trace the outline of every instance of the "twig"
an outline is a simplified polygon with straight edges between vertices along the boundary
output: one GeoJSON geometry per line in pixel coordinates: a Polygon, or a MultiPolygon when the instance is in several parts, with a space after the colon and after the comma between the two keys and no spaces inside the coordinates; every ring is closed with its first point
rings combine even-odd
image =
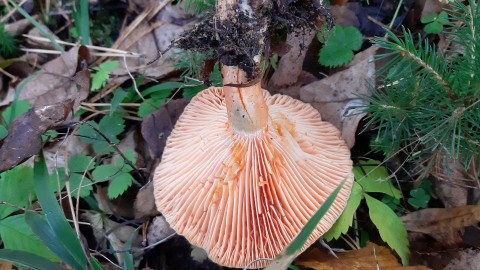
{"type": "MultiPolygon", "coordinates": [[[[0,22],[3,23],[15,13],[16,9],[12,8],[14,9],[12,9],[4,16],[0,19],[0,22]]],[[[21,0],[23,1],[18,4],[19,6],[23,6],[28,0],[21,0]]],[[[7,6],[8,8],[8,3],[7,5],[8,0],[5,0],[4,2],[6,7],[7,6]]]]}
{"type": "Polygon", "coordinates": [[[3,68],[0,67],[0,73],[1,73],[8,77],[13,81],[17,78],[16,77],[3,69],[3,68]]]}
{"type": "Polygon", "coordinates": [[[116,267],[120,269],[123,269],[123,267],[115,263],[106,256],[99,252],[95,250],[91,249],[89,249],[91,253],[92,251],[94,254],[99,256],[103,258],[107,261],[109,262],[116,267]]]}
{"type": "MultiPolygon", "coordinates": [[[[99,46],[89,45],[84,45],[88,48],[92,50],[102,51],[107,52],[114,53],[122,55],[129,55],[130,57],[134,56],[139,57],[143,55],[134,52],[130,52],[123,50],[112,48],[108,48],[99,46]]],[[[44,42],[52,42],[48,39],[43,37],[34,36],[26,34],[23,35],[23,36],[30,39],[37,41],[44,42]]],[[[78,44],[64,41],[60,40],[54,39],[57,43],[64,45],[70,46],[74,47],[79,45],[78,44]]]]}
{"type": "MultiPolygon", "coordinates": [[[[105,107],[110,107],[113,105],[110,103],[92,103],[82,102],[81,105],[92,107],[100,107],[107,106],[105,107]]],[[[119,106],[130,107],[140,107],[141,104],[137,103],[119,103],[119,106]]]]}

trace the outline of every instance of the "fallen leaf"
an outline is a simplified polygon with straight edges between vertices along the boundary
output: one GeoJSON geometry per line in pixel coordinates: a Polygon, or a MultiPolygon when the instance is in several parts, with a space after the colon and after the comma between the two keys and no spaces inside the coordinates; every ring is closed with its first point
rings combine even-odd
{"type": "Polygon", "coordinates": [[[37,109],[33,108],[24,114],[16,118],[10,125],[8,135],[4,140],[3,144],[0,149],[0,172],[10,169],[39,152],[42,146],[41,135],[46,131],[62,123],[70,113],[72,111],[73,101],[66,101],[68,102],[44,106],[37,109]]]}
{"type": "Polygon", "coordinates": [[[153,183],[154,182],[150,181],[140,189],[136,196],[134,204],[134,215],[136,219],[160,215],[160,213],[157,209],[155,203],[155,198],[153,194],[153,183]]]}
{"type": "MultiPolygon", "coordinates": [[[[136,72],[141,73],[147,78],[161,79],[175,71],[170,58],[160,54],[170,46],[172,40],[178,37],[182,32],[187,30],[193,25],[190,20],[185,20],[186,13],[171,4],[167,4],[155,17],[154,13],[157,9],[158,5],[152,5],[137,16],[137,20],[133,21],[129,27],[124,28],[120,34],[118,39],[112,47],[127,51],[141,54],[143,57],[131,58],[125,59],[128,70],[132,73],[136,72]],[[141,20],[141,18],[147,18],[153,16],[152,20],[141,20]]],[[[120,59],[120,67],[111,73],[117,76],[111,81],[118,84],[130,79],[124,60],[120,59]]]]}
{"type": "Polygon", "coordinates": [[[286,94],[295,98],[299,98],[299,91],[301,84],[297,83],[303,70],[303,63],[307,52],[306,48],[312,41],[315,37],[315,31],[311,30],[297,30],[302,31],[302,35],[288,35],[286,44],[290,46],[290,50],[286,54],[282,56],[277,65],[276,69],[268,83],[267,89],[274,93],[286,94]]]}
{"type": "Polygon", "coordinates": [[[478,269],[480,265],[480,251],[475,249],[468,249],[461,251],[458,258],[451,260],[451,262],[443,269],[446,270],[470,269],[478,269]]]}
{"type": "Polygon", "coordinates": [[[361,112],[361,107],[365,105],[361,97],[370,95],[369,87],[373,87],[375,79],[374,75],[375,71],[375,65],[373,61],[373,57],[377,49],[376,47],[372,47],[362,52],[357,54],[346,70],[338,72],[331,76],[304,86],[300,90],[300,99],[305,102],[309,103],[319,111],[323,120],[331,123],[341,130],[343,139],[345,140],[350,148],[354,145],[356,132],[358,124],[365,114],[361,112]]]}
{"type": "Polygon", "coordinates": [[[147,143],[149,149],[152,153],[153,159],[160,159],[167,140],[176,122],[182,113],[185,107],[188,103],[188,101],[184,99],[180,99],[176,100],[172,100],[153,113],[144,118],[141,129],[142,135],[147,143]]]}
{"type": "Polygon", "coordinates": [[[148,228],[147,235],[148,245],[151,245],[163,240],[175,233],[175,230],[173,230],[163,216],[156,216],[150,224],[148,228]]]}
{"type": "Polygon", "coordinates": [[[435,159],[430,173],[434,179],[434,187],[435,193],[442,202],[446,208],[448,208],[465,205],[467,204],[468,193],[471,186],[475,187],[477,185],[477,181],[476,177],[471,177],[469,176],[460,160],[451,159],[445,156],[446,154],[442,151],[438,151],[434,158],[435,159]]]}
{"type": "MultiPolygon", "coordinates": [[[[55,46],[50,42],[36,41],[38,40],[27,38],[29,39],[26,39],[28,45],[33,48],[40,49],[57,50],[55,46]]],[[[33,27],[28,33],[28,35],[36,37],[44,37],[45,35],[37,27],[33,27]]],[[[38,22],[48,34],[48,36],[56,40],[59,40],[58,36],[54,33],[46,26],[42,23],[38,22]]]]}
{"type": "Polygon", "coordinates": [[[331,269],[340,270],[349,270],[353,269],[364,270],[378,269],[387,270],[398,270],[402,269],[411,270],[428,270],[429,268],[422,266],[403,266],[399,263],[397,258],[392,254],[391,250],[385,247],[377,245],[373,243],[368,243],[367,247],[357,250],[346,252],[336,253],[338,259],[329,253],[315,248],[311,249],[298,257],[295,262],[295,265],[311,268],[317,270],[327,270],[331,269]]]}
{"type": "Polygon", "coordinates": [[[459,245],[463,242],[459,231],[466,227],[476,225],[480,220],[480,205],[465,205],[452,208],[434,208],[424,209],[410,213],[401,217],[407,231],[426,234],[430,236],[447,247],[454,247],[459,245]]]}
{"type": "MultiPolygon", "coordinates": [[[[18,36],[25,33],[30,26],[31,28],[31,24],[29,20],[27,19],[22,19],[5,25],[5,30],[15,36],[18,36]]],[[[35,20],[39,17],[37,15],[32,16],[35,20]]]]}
{"type": "Polygon", "coordinates": [[[331,10],[334,20],[335,25],[339,25],[344,27],[351,26],[358,28],[359,28],[360,24],[359,20],[349,4],[345,4],[347,5],[333,5],[331,6],[331,10]]]}
{"type": "Polygon", "coordinates": [[[79,60],[80,47],[76,47],[61,56],[43,65],[42,69],[25,79],[23,85],[20,89],[21,92],[19,98],[26,100],[35,107],[39,107],[57,103],[61,103],[68,99],[74,99],[74,108],[78,107],[79,103],[87,97],[90,91],[89,87],[90,83],[89,70],[83,70],[76,72],[79,60]]]}

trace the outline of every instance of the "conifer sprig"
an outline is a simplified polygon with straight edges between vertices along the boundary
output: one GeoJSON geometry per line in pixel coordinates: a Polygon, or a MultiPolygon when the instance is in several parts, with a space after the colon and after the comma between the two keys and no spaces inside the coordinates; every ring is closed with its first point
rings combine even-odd
{"type": "Polygon", "coordinates": [[[388,155],[395,153],[402,149],[409,153],[411,157],[419,157],[429,159],[429,157],[440,152],[452,159],[459,158],[467,167],[480,150],[480,35],[477,30],[480,30],[480,9],[476,1],[470,0],[466,5],[457,0],[448,11],[451,23],[445,32],[452,43],[451,49],[443,55],[428,40],[422,40],[420,34],[416,40],[410,31],[403,29],[401,39],[391,31],[387,31],[387,38],[378,38],[372,39],[375,45],[388,51],[378,58],[391,57],[379,74],[384,80],[384,88],[373,90],[373,95],[369,98],[370,104],[366,109],[370,116],[368,124],[378,128],[378,135],[374,143],[388,155]]]}

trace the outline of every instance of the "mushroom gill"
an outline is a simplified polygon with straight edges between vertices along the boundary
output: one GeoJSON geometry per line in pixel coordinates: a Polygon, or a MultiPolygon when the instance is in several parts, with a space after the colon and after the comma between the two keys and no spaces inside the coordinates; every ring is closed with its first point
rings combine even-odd
{"type": "MultiPolygon", "coordinates": [[[[265,120],[261,120],[258,128],[241,128],[236,122],[246,118],[257,119],[246,110],[235,109],[235,102],[242,102],[241,108],[248,108],[250,99],[239,91],[240,97],[228,98],[232,90],[221,88],[210,88],[199,93],[186,108],[169,137],[161,162],[154,173],[154,193],[158,209],[174,229],[193,244],[205,249],[212,260],[227,267],[242,267],[257,259],[274,257],[290,243],[310,218],[342,180],[347,179],[335,202],[311,235],[303,249],[308,247],[331,227],[343,210],[349,196],[353,178],[349,149],[334,126],[321,120],[319,113],[312,106],[282,95],[272,96],[257,85],[260,96],[266,106],[265,120]]],[[[267,261],[258,261],[248,266],[254,268],[266,266],[267,261]]]]}

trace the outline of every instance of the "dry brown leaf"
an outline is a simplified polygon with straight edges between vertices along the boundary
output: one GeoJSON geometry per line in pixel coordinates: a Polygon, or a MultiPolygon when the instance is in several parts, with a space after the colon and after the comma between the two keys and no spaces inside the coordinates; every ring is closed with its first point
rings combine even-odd
{"type": "Polygon", "coordinates": [[[469,187],[476,185],[476,179],[470,179],[468,174],[465,169],[463,164],[457,158],[456,160],[445,157],[445,154],[436,154],[433,169],[431,170],[431,174],[434,178],[434,187],[435,193],[443,203],[446,208],[448,208],[466,205],[467,201],[469,187]]]}
{"type": "Polygon", "coordinates": [[[161,241],[175,233],[175,230],[173,230],[163,216],[158,216],[153,219],[148,228],[147,235],[148,245],[151,245],[160,241],[161,241]]]}
{"type": "Polygon", "coordinates": [[[160,213],[157,209],[155,203],[155,199],[153,193],[153,183],[154,182],[150,181],[140,189],[136,196],[134,204],[134,215],[136,219],[160,215],[160,213]]]}
{"type": "MultiPolygon", "coordinates": [[[[27,19],[22,19],[5,25],[5,30],[15,36],[18,36],[26,32],[27,28],[31,27],[31,24],[29,20],[27,19]]],[[[37,15],[33,15],[35,16],[31,16],[35,19],[39,18],[38,17],[37,15]]]]}
{"type": "MultiPolygon", "coordinates": [[[[169,58],[167,57],[160,57],[160,53],[167,49],[170,45],[172,40],[178,37],[184,31],[189,29],[193,25],[191,20],[185,18],[192,18],[177,7],[169,4],[157,14],[155,18],[150,21],[144,20],[140,22],[133,21],[131,26],[127,27],[120,33],[119,38],[114,47],[120,49],[141,54],[143,57],[126,59],[126,65],[131,73],[136,72],[142,73],[147,78],[161,79],[169,75],[175,71],[169,58]]],[[[129,79],[123,59],[119,59],[121,63],[118,69],[111,73],[119,76],[113,80],[116,83],[121,83],[129,79]]],[[[158,5],[153,5],[141,13],[136,17],[149,17],[158,5]]]]}
{"type": "MultiPolygon", "coordinates": [[[[55,46],[50,42],[43,42],[32,39],[27,39],[27,43],[30,47],[38,49],[40,49],[57,50],[55,46]]],[[[28,35],[38,37],[44,37],[45,35],[41,32],[40,32],[39,28],[35,27],[29,31],[28,35]]],[[[48,34],[48,36],[56,40],[60,39],[47,27],[40,22],[38,23],[43,26],[43,28],[48,34]]]]}
{"type": "Polygon", "coordinates": [[[90,76],[88,70],[77,72],[77,63],[79,59],[79,47],[75,47],[66,53],[51,61],[43,65],[42,70],[32,75],[27,78],[20,94],[20,99],[26,100],[35,107],[39,107],[57,103],[61,103],[68,99],[74,100],[74,108],[77,108],[80,102],[88,96],[89,92],[90,76]]]}
{"type": "MultiPolygon", "coordinates": [[[[344,27],[351,26],[358,28],[359,28],[360,24],[359,20],[357,16],[354,11],[349,7],[352,5],[346,4],[344,5],[332,5],[331,7],[331,11],[334,18],[334,21],[335,25],[339,25],[344,27]]],[[[353,4],[355,3],[350,3],[353,4]]]]}
{"type": "Polygon", "coordinates": [[[5,139],[0,149],[0,172],[10,169],[39,152],[42,146],[41,135],[46,131],[62,123],[70,113],[72,111],[73,101],[66,101],[68,102],[44,106],[37,109],[32,108],[26,113],[16,118],[11,124],[8,131],[8,135],[5,139]]]}
{"type": "Polygon", "coordinates": [[[421,17],[423,17],[433,13],[438,13],[441,11],[443,10],[441,9],[447,5],[444,3],[442,3],[438,0],[421,0],[425,2],[424,3],[423,8],[421,12],[421,17]]]}
{"type": "Polygon", "coordinates": [[[314,248],[301,255],[295,262],[296,265],[312,268],[316,270],[349,270],[353,269],[362,270],[380,269],[385,270],[398,270],[402,269],[411,270],[428,270],[429,268],[422,266],[403,266],[399,263],[397,258],[392,254],[391,250],[385,247],[377,245],[373,243],[368,243],[367,247],[361,249],[343,253],[336,253],[338,259],[329,253],[314,248]]]}
{"type": "Polygon", "coordinates": [[[374,81],[375,65],[373,61],[373,57],[377,49],[376,47],[372,47],[362,52],[357,54],[347,70],[338,72],[327,78],[309,84],[300,88],[300,99],[305,102],[309,103],[320,112],[322,119],[331,123],[341,130],[343,138],[351,149],[355,142],[355,133],[359,122],[364,115],[358,108],[364,104],[360,96],[370,96],[368,85],[374,86],[374,81]]]}
{"type": "Polygon", "coordinates": [[[152,152],[153,159],[160,160],[167,140],[176,122],[182,113],[185,107],[189,102],[183,99],[179,99],[177,100],[172,100],[153,113],[144,118],[141,129],[142,135],[148,145],[149,150],[152,152]]]}
{"type": "Polygon", "coordinates": [[[427,234],[435,239],[447,247],[453,247],[462,243],[462,240],[459,231],[466,227],[474,225],[480,222],[480,205],[466,205],[452,208],[433,208],[425,209],[413,212],[401,217],[407,231],[427,234]]]}
{"type": "Polygon", "coordinates": [[[286,54],[282,56],[278,63],[277,68],[270,79],[268,83],[267,89],[271,91],[274,95],[276,93],[285,94],[297,98],[299,97],[299,90],[301,85],[297,83],[302,72],[303,64],[307,51],[304,47],[309,45],[315,36],[315,31],[305,29],[303,34],[298,36],[294,35],[288,35],[286,43],[291,48],[286,54]]]}

